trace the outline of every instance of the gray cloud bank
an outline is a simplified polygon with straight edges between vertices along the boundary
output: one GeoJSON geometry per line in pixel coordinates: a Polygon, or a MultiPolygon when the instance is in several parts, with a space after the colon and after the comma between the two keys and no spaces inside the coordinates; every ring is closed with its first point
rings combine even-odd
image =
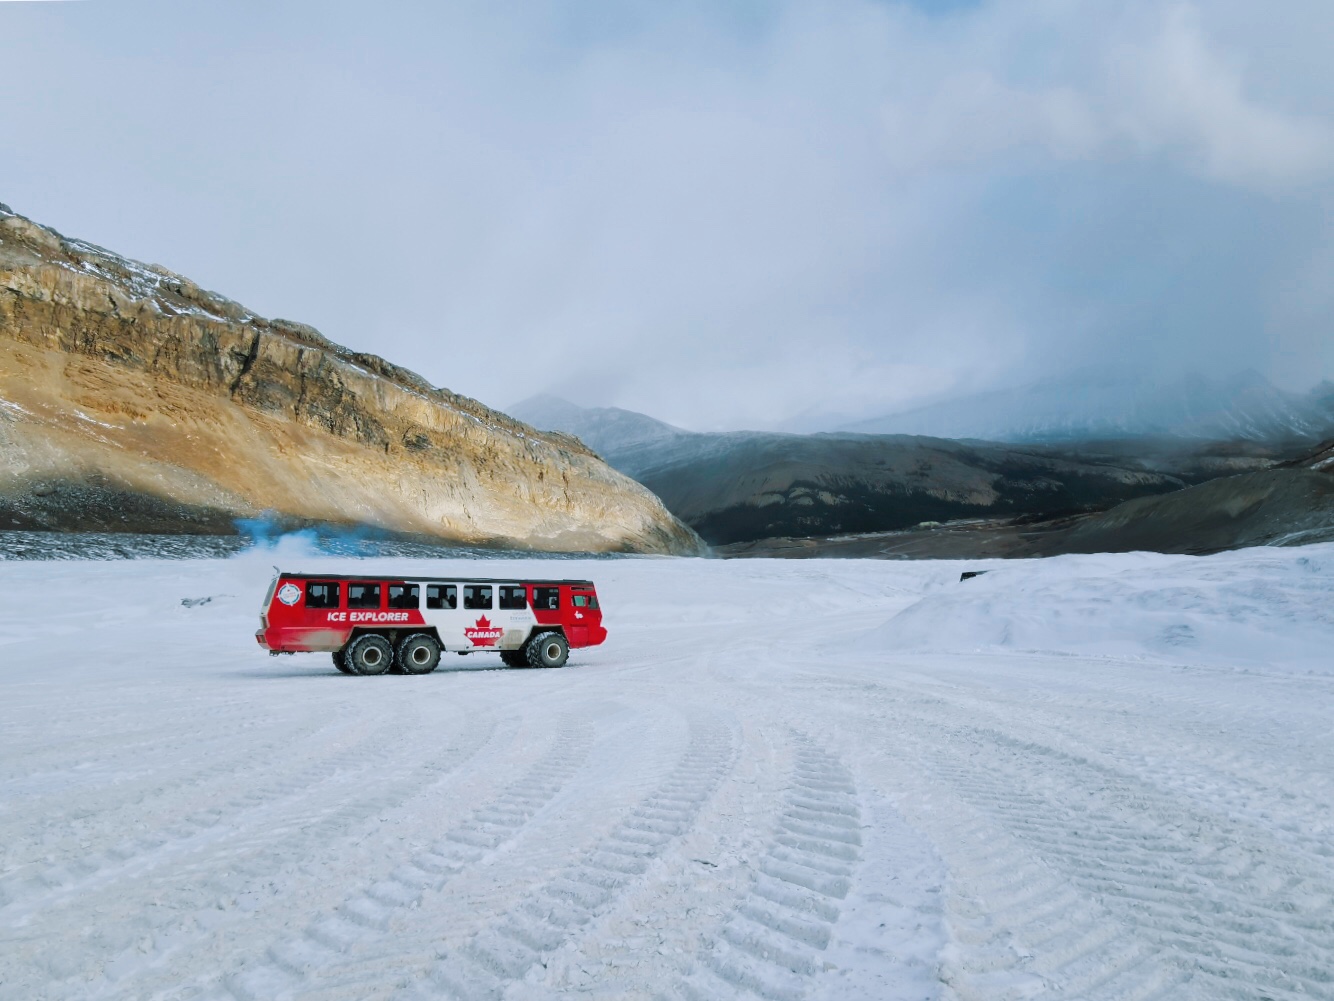
{"type": "Polygon", "coordinates": [[[445,386],[500,406],[548,389],[587,405],[622,405],[689,428],[774,427],[803,415],[870,416],[949,396],[1105,364],[1149,372],[1258,370],[1295,389],[1334,373],[1334,70],[1334,9],[1324,0],[1279,5],[1029,0],[939,7],[850,1],[758,4],[102,3],[0,5],[0,201],[59,229],[174,268],[264,313],[309,321],[345,345],[379,352],[445,386]]]}

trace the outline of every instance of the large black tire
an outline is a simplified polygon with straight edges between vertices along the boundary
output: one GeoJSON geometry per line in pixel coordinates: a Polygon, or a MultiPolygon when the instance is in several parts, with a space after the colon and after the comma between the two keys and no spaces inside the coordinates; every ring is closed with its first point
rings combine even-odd
{"type": "Polygon", "coordinates": [[[388,640],[384,637],[373,633],[367,633],[356,638],[345,649],[344,658],[352,674],[360,675],[379,675],[389,670],[394,661],[394,651],[388,640]]]}
{"type": "Polygon", "coordinates": [[[345,658],[345,650],[337,650],[332,653],[332,659],[335,666],[341,673],[348,674],[353,673],[347,665],[345,658]]]}
{"type": "Polygon", "coordinates": [[[501,650],[500,654],[502,661],[506,666],[514,668],[521,668],[530,666],[527,659],[526,648],[509,650],[501,650]]]}
{"type": "Polygon", "coordinates": [[[403,674],[418,675],[428,674],[435,670],[439,663],[442,651],[440,644],[433,636],[427,633],[418,633],[409,635],[400,641],[397,652],[397,667],[403,674]]]}
{"type": "Polygon", "coordinates": [[[559,668],[564,666],[569,657],[569,645],[562,634],[555,632],[545,632],[533,637],[525,648],[526,658],[528,665],[535,668],[559,668]]]}

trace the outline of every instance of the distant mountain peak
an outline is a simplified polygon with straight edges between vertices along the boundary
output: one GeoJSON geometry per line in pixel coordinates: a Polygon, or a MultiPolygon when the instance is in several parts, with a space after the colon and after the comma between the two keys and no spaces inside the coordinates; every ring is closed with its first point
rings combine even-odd
{"type": "Polygon", "coordinates": [[[554,394],[538,394],[507,408],[507,413],[542,431],[560,431],[574,435],[599,454],[639,447],[659,447],[682,438],[690,437],[694,434],[643,414],[615,407],[584,408],[554,394]]]}

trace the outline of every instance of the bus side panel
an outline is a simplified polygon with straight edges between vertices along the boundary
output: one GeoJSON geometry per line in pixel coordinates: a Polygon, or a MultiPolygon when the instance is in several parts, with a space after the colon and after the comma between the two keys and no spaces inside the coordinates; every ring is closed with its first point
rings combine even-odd
{"type": "Polygon", "coordinates": [[[347,604],[347,581],[334,577],[309,579],[339,584],[340,599],[338,608],[307,608],[306,603],[306,579],[287,578],[281,581],[267,611],[268,627],[262,634],[261,643],[272,650],[286,652],[330,652],[342,649],[357,629],[402,629],[425,624],[420,609],[391,609],[386,607],[387,587],[382,587],[380,607],[372,609],[348,609],[347,604]],[[295,595],[284,589],[290,585],[300,593],[295,595]]]}
{"type": "MultiPolygon", "coordinates": [[[[261,643],[271,650],[281,652],[298,652],[331,651],[339,649],[347,642],[352,630],[350,625],[337,621],[337,616],[347,614],[340,610],[306,608],[306,579],[285,578],[280,580],[266,611],[267,628],[263,631],[261,643]],[[331,622],[330,615],[336,616],[331,622]]],[[[332,582],[338,578],[328,578],[332,582]]]]}
{"type": "Polygon", "coordinates": [[[435,627],[445,650],[453,652],[468,652],[519,648],[527,641],[537,621],[532,609],[498,609],[497,591],[493,589],[491,609],[462,608],[463,587],[469,582],[462,578],[456,585],[460,607],[452,609],[423,609],[425,623],[435,627]]]}
{"type": "Polygon", "coordinates": [[[599,645],[606,640],[607,632],[602,625],[602,614],[593,588],[588,586],[579,586],[570,589],[568,604],[564,604],[566,596],[562,595],[566,634],[571,647],[575,648],[599,645]]]}
{"type": "Polygon", "coordinates": [[[503,632],[497,644],[497,649],[517,649],[526,644],[537,624],[537,620],[532,609],[527,606],[521,609],[497,609],[493,614],[493,621],[503,632]]]}

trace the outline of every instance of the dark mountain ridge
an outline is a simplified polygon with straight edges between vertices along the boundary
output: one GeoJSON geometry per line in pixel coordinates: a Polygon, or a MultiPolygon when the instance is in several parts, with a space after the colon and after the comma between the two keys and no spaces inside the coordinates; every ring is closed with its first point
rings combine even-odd
{"type": "Polygon", "coordinates": [[[906,558],[1044,555],[1143,548],[1167,552],[1204,552],[1244,545],[1295,543],[1334,535],[1334,441],[1314,447],[1309,439],[1202,441],[1168,434],[1041,445],[941,439],[923,436],[834,433],[804,435],[762,432],[696,433],[618,408],[584,409],[554,397],[540,397],[510,408],[535,426],[556,428],[578,436],[617,468],[644,484],[724,555],[807,556],[831,555],[906,558]]]}
{"type": "Polygon", "coordinates": [[[1173,473],[1109,455],[1076,455],[1051,448],[899,435],[824,434],[804,435],[764,432],[697,433],[679,429],[636,413],[615,408],[584,409],[553,397],[538,397],[513,406],[512,412],[535,426],[573,433],[618,469],[653,490],[670,510],[716,546],[776,536],[814,536],[900,529],[923,522],[975,517],[1066,515],[1105,508],[1126,499],[1180,489],[1189,481],[1173,473]]]}
{"type": "Polygon", "coordinates": [[[801,537],[765,539],[724,547],[720,555],[736,557],[966,558],[1047,556],[1071,553],[1146,551],[1202,555],[1229,549],[1266,545],[1295,545],[1334,541],[1334,441],[1329,439],[1300,456],[1265,470],[1215,478],[1175,492],[1130,500],[1105,511],[1062,518],[992,518],[917,527],[913,529],[826,538],[801,537]]]}

